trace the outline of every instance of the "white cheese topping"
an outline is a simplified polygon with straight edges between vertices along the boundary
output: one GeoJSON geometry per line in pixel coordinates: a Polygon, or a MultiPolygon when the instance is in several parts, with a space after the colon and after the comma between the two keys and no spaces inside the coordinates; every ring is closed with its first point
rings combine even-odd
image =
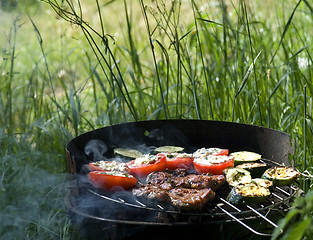
{"type": "Polygon", "coordinates": [[[211,155],[205,155],[207,156],[202,156],[194,159],[194,162],[208,165],[219,164],[232,160],[233,158],[229,156],[223,155],[217,155],[219,156],[211,155]]]}
{"type": "Polygon", "coordinates": [[[213,155],[217,154],[222,151],[222,149],[218,148],[202,148],[198,149],[196,152],[195,151],[193,155],[196,159],[197,158],[202,156],[213,155]]]}
{"type": "Polygon", "coordinates": [[[124,171],[126,170],[125,163],[114,161],[98,161],[93,164],[105,170],[110,171],[124,171]]]}
{"type": "Polygon", "coordinates": [[[145,154],[139,157],[134,160],[133,165],[150,164],[151,164],[157,161],[160,157],[161,156],[155,155],[145,154]]]}
{"type": "Polygon", "coordinates": [[[184,153],[168,153],[167,152],[166,157],[170,159],[175,158],[191,158],[192,156],[192,154],[184,153]]]}

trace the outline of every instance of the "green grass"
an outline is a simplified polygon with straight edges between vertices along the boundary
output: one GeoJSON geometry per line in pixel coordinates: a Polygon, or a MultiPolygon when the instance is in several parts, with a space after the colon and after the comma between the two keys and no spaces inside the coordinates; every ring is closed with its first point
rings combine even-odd
{"type": "MultiPolygon", "coordinates": [[[[19,239],[23,236],[30,239],[68,239],[77,237],[65,215],[63,197],[66,192],[66,163],[64,147],[71,138],[92,129],[122,122],[152,119],[207,119],[238,122],[263,126],[287,132],[294,141],[295,153],[292,159],[297,167],[308,175],[312,173],[313,160],[312,155],[312,98],[313,94],[311,28],[313,21],[313,4],[308,1],[227,1],[105,1],[75,1],[75,5],[67,5],[73,1],[63,1],[64,6],[56,5],[62,1],[47,0],[26,5],[21,1],[15,10],[0,13],[2,22],[0,40],[2,55],[0,62],[0,108],[2,116],[0,120],[0,200],[0,222],[6,228],[1,228],[0,235],[4,239],[19,239]],[[58,11],[64,7],[66,11],[58,11]]],[[[312,188],[303,184],[302,188],[312,188]]]]}

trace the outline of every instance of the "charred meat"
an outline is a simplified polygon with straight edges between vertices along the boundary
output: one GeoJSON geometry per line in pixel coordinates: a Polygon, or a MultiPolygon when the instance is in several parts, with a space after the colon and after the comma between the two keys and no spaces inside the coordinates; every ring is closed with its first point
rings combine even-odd
{"type": "Polygon", "coordinates": [[[211,176],[207,175],[187,174],[187,171],[177,170],[173,171],[151,172],[146,179],[146,184],[136,189],[133,189],[133,195],[150,199],[169,202],[174,206],[184,209],[190,209],[199,210],[209,201],[213,200],[215,197],[215,190],[219,189],[225,182],[225,179],[223,175],[215,175],[211,176]]]}
{"type": "Polygon", "coordinates": [[[203,206],[209,201],[214,199],[215,197],[215,192],[211,189],[196,189],[178,188],[174,188],[169,191],[169,195],[171,200],[171,203],[175,206],[179,207],[183,209],[202,209],[203,206]]]}
{"type": "Polygon", "coordinates": [[[176,187],[188,188],[195,189],[205,189],[209,188],[215,191],[219,189],[225,182],[225,179],[223,175],[212,175],[214,176],[202,175],[191,174],[184,177],[175,177],[173,180],[173,185],[176,187]]]}
{"type": "Polygon", "coordinates": [[[153,185],[144,185],[139,188],[136,188],[132,190],[133,195],[138,197],[142,197],[150,199],[154,199],[160,201],[164,201],[169,202],[170,200],[170,198],[168,190],[163,189],[159,186],[153,185]]]}
{"type": "Polygon", "coordinates": [[[154,172],[147,176],[146,183],[148,184],[161,186],[166,189],[178,187],[182,188],[201,189],[210,188],[214,191],[218,190],[225,182],[225,179],[223,175],[213,175],[213,176],[193,174],[185,175],[187,174],[181,174],[166,172],[154,172]]]}
{"type": "Polygon", "coordinates": [[[211,189],[197,189],[177,188],[173,188],[169,190],[164,189],[160,186],[156,185],[144,185],[139,188],[133,189],[132,194],[138,197],[143,197],[149,199],[153,199],[159,201],[163,201],[172,203],[173,205],[182,209],[201,209],[205,205],[207,201],[213,200],[215,196],[215,192],[211,189]]]}

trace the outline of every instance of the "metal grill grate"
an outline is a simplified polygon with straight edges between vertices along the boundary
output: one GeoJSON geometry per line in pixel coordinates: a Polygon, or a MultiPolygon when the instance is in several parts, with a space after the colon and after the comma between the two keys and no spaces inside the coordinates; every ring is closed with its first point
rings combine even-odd
{"type": "MultiPolygon", "coordinates": [[[[271,197],[261,204],[254,204],[239,206],[235,206],[226,200],[225,193],[230,192],[230,188],[226,183],[222,189],[217,191],[216,194],[215,200],[207,203],[201,211],[183,211],[169,204],[152,200],[146,202],[142,199],[131,196],[129,192],[122,192],[118,194],[110,194],[87,187],[87,191],[92,195],[103,200],[103,208],[109,202],[114,203],[117,208],[120,206],[126,207],[133,210],[132,214],[136,215],[136,212],[145,211],[153,212],[158,214],[157,217],[144,220],[145,223],[150,224],[177,224],[202,223],[217,224],[229,222],[237,222],[255,234],[262,236],[269,236],[271,234],[259,232],[247,225],[244,221],[251,219],[261,219],[265,221],[275,228],[278,226],[268,218],[273,212],[277,214],[277,211],[284,212],[288,211],[292,200],[300,191],[300,189],[294,185],[290,186],[275,186],[272,190],[271,197]]],[[[119,219],[117,215],[116,215],[114,220],[129,221],[136,224],[137,220],[130,217],[126,213],[126,218],[119,219]]],[[[139,221],[142,225],[142,220],[139,221]]]]}

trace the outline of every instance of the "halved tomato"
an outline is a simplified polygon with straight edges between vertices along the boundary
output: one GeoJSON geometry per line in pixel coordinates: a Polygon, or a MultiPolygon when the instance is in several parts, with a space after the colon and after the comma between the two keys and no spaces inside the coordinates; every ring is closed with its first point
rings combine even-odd
{"type": "Polygon", "coordinates": [[[89,172],[89,176],[90,180],[94,187],[104,190],[109,191],[127,190],[134,186],[137,182],[138,180],[133,176],[132,175],[120,172],[114,171],[105,172],[101,171],[91,171],[93,172],[89,172]]]}
{"type": "Polygon", "coordinates": [[[190,169],[192,167],[193,163],[193,157],[191,154],[183,153],[169,153],[171,154],[166,154],[166,168],[170,170],[174,170],[180,168],[186,169],[190,169]]]}
{"type": "Polygon", "coordinates": [[[216,156],[212,155],[208,155],[208,156],[201,157],[199,158],[195,158],[193,164],[195,169],[199,174],[208,173],[212,174],[217,175],[223,174],[223,170],[226,168],[235,166],[234,165],[234,161],[233,157],[224,155],[220,155],[216,156]]]}
{"type": "Polygon", "coordinates": [[[195,153],[194,151],[194,158],[207,156],[208,155],[212,155],[216,156],[223,155],[227,155],[229,154],[229,150],[228,149],[224,149],[212,147],[210,148],[202,148],[198,149],[195,153]]]}
{"type": "Polygon", "coordinates": [[[148,175],[149,173],[157,171],[161,171],[165,170],[166,166],[166,156],[163,154],[152,155],[150,154],[145,154],[140,157],[127,163],[126,164],[129,173],[132,174],[137,177],[144,177],[148,175]]]}
{"type": "Polygon", "coordinates": [[[126,164],[121,162],[113,161],[96,161],[98,162],[93,162],[89,163],[90,170],[93,171],[120,171],[122,172],[126,171],[126,164]]]}

